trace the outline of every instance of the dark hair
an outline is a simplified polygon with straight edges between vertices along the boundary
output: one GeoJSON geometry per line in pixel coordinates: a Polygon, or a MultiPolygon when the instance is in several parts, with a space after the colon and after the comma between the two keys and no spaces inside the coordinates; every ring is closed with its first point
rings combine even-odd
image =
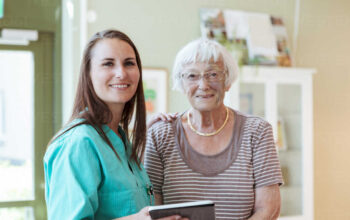
{"type": "Polygon", "coordinates": [[[136,92],[130,100],[125,105],[122,114],[120,123],[125,133],[128,140],[126,141],[132,140],[132,150],[131,159],[135,161],[140,169],[140,162],[139,158],[142,158],[144,153],[146,136],[146,114],[143,89],[142,80],[142,70],[140,56],[134,44],[127,35],[117,30],[106,30],[97,33],[90,39],[84,51],[81,66],[79,80],[74,105],[70,122],[78,118],[84,119],[83,121],[74,125],[63,132],[63,133],[81,124],[88,124],[94,127],[99,134],[114,152],[119,159],[120,159],[113,146],[103,130],[101,125],[110,123],[112,119],[112,113],[105,102],[98,97],[94,91],[90,73],[91,67],[91,52],[98,41],[105,39],[119,39],[129,44],[133,48],[136,58],[137,65],[140,73],[140,76],[136,92]],[[135,103],[136,101],[136,113],[131,138],[129,135],[128,128],[134,111],[135,103]]]}

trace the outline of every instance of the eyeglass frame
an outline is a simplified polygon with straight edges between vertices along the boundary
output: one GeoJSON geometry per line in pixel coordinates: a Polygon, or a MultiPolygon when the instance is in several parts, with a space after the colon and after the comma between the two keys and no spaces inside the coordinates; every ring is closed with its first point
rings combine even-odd
{"type": "Polygon", "coordinates": [[[200,80],[205,79],[206,82],[214,83],[219,82],[225,80],[227,75],[227,71],[225,70],[221,71],[215,70],[210,70],[208,71],[197,71],[199,72],[194,71],[190,71],[186,72],[186,71],[180,75],[181,79],[185,80],[184,81],[184,82],[191,83],[198,83],[200,80]],[[194,74],[197,76],[201,76],[197,79],[192,80],[186,79],[186,77],[185,76],[190,74],[194,74]],[[214,72],[221,76],[219,79],[212,79],[208,78],[211,76],[209,75],[213,73],[214,72]]]}

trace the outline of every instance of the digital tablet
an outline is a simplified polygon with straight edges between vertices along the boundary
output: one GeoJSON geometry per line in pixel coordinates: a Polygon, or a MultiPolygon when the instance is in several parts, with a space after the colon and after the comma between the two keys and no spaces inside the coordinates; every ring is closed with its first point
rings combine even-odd
{"type": "Polygon", "coordinates": [[[151,206],[149,209],[150,217],[151,215],[152,219],[156,219],[165,217],[173,215],[180,215],[180,216],[189,218],[191,220],[215,220],[215,206],[213,202],[209,200],[202,200],[204,201],[200,201],[181,203],[171,204],[155,206],[151,206]]]}

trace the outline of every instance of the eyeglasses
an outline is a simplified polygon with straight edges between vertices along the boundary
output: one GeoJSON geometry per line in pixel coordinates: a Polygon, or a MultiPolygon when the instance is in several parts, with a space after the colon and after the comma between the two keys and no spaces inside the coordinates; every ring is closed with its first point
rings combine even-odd
{"type": "Polygon", "coordinates": [[[187,82],[194,83],[196,83],[200,81],[200,79],[204,78],[207,82],[219,82],[225,79],[226,74],[225,71],[218,71],[214,70],[212,71],[204,72],[204,74],[200,74],[199,72],[186,72],[181,75],[182,79],[187,82]]]}

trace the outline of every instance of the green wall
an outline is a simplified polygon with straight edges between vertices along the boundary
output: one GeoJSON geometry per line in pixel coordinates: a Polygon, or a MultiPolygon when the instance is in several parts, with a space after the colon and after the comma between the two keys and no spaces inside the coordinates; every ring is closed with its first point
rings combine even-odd
{"type": "Polygon", "coordinates": [[[4,0],[4,17],[0,21],[0,28],[8,27],[9,28],[19,28],[34,29],[44,31],[56,32],[57,28],[60,24],[60,0],[4,0]]]}

